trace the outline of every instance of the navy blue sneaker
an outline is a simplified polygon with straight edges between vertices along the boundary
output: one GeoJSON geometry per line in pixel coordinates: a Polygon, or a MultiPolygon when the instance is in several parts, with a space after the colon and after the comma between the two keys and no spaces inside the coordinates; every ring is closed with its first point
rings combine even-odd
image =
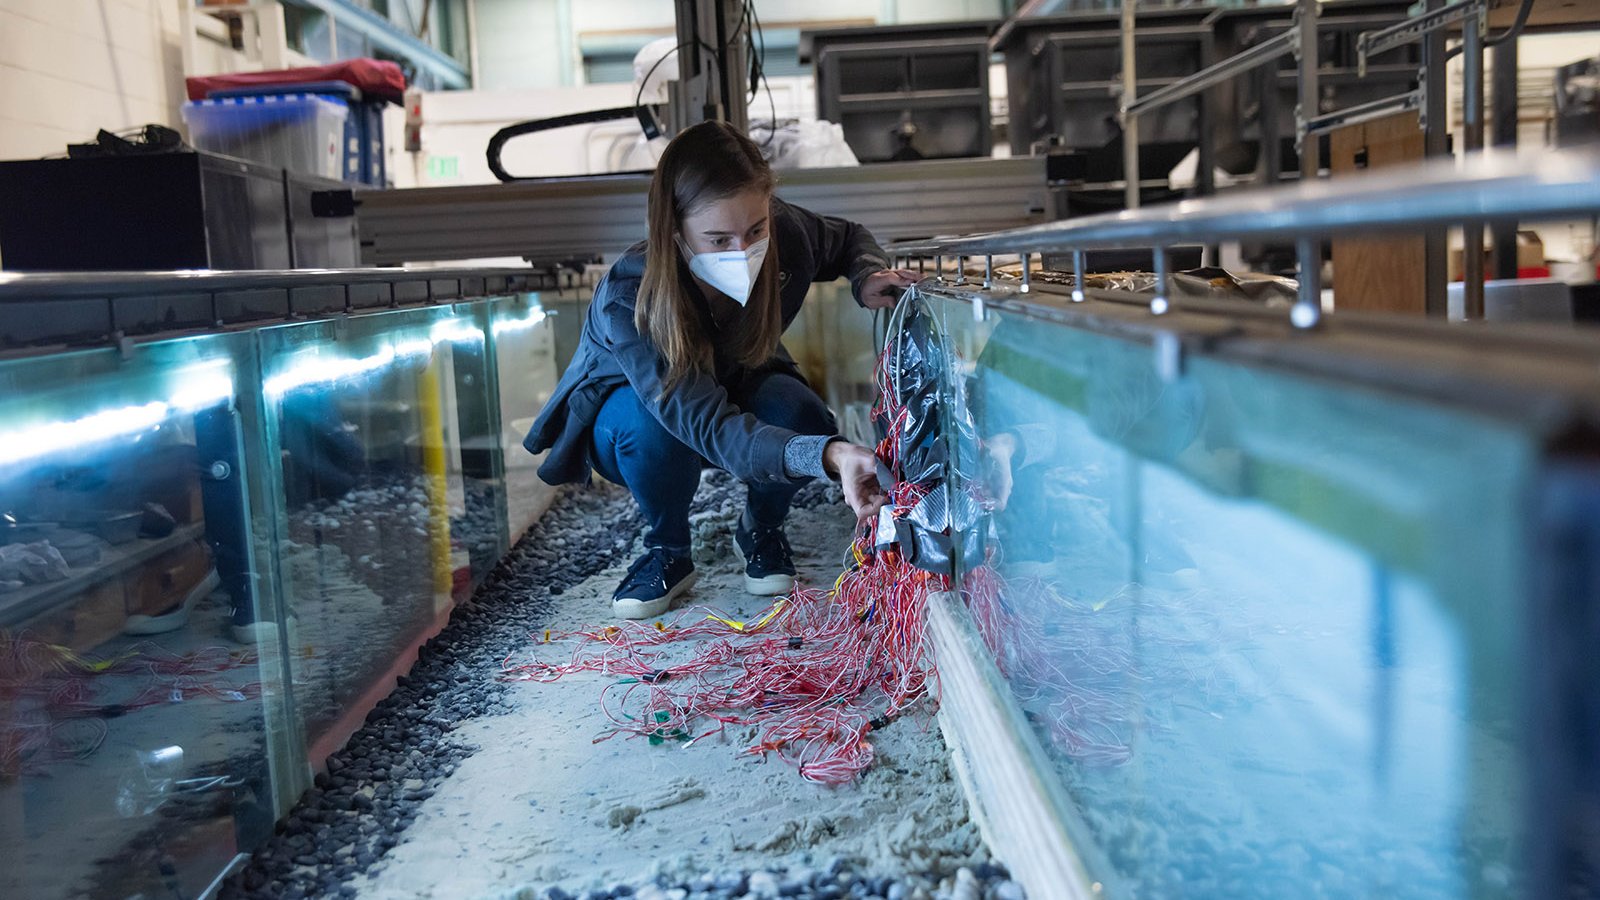
{"type": "Polygon", "coordinates": [[[664,548],[653,547],[633,563],[613,596],[613,613],[623,619],[646,619],[661,615],[670,609],[674,600],[691,586],[698,576],[688,555],[675,555],[664,548]]]}
{"type": "Polygon", "coordinates": [[[764,528],[759,526],[747,530],[742,519],[735,530],[734,551],[745,567],[744,577],[746,590],[752,595],[769,596],[786,594],[793,590],[796,572],[792,557],[792,550],[782,527],[764,528]]]}

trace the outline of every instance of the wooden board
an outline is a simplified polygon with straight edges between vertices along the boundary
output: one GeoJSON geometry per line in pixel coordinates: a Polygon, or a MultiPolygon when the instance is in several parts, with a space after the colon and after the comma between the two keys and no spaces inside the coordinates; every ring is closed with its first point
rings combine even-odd
{"type": "MultiPolygon", "coordinates": [[[[1528,19],[1528,26],[1535,28],[1571,28],[1600,25],[1600,4],[1590,0],[1535,0],[1528,19]]],[[[1490,28],[1498,30],[1509,27],[1514,20],[1521,0],[1492,0],[1488,18],[1490,28]]]]}
{"type": "MultiPolygon", "coordinates": [[[[1426,239],[1421,235],[1389,235],[1373,238],[1343,238],[1332,241],[1334,311],[1389,312],[1421,316],[1426,314],[1426,239]]],[[[1424,139],[1415,111],[1337,130],[1330,135],[1330,169],[1333,178],[1371,168],[1419,162],[1424,157],[1424,139]]]]}

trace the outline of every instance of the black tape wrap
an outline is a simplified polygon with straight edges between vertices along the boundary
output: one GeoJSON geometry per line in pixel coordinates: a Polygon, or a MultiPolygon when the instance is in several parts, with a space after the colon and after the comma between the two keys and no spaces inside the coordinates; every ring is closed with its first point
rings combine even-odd
{"type": "MultiPolygon", "coordinates": [[[[899,472],[889,473],[880,465],[879,482],[916,484],[928,498],[955,498],[948,480],[951,473],[950,443],[953,438],[959,448],[957,459],[976,460],[976,430],[961,403],[940,404],[941,374],[955,374],[950,364],[953,356],[923,300],[913,292],[903,303],[900,328],[889,336],[890,389],[895,392],[896,405],[907,412],[895,436],[899,472]]],[[[925,571],[952,577],[955,573],[954,547],[961,547],[964,567],[983,561],[984,531],[974,503],[928,502],[937,514],[912,510],[895,519],[892,535],[879,534],[879,544],[896,543],[907,562],[925,571]],[[960,532],[959,541],[951,535],[960,532]]],[[[873,421],[880,439],[886,435],[893,424],[880,413],[873,421]]],[[[960,485],[970,483],[970,474],[958,471],[960,485]]]]}

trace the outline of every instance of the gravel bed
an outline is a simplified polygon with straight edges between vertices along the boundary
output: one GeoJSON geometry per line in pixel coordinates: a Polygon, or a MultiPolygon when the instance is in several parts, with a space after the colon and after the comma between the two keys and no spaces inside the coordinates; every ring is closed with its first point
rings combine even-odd
{"type": "MultiPolygon", "coordinates": [[[[328,762],[328,769],[278,826],[273,837],[221,889],[224,898],[356,897],[355,879],[377,867],[417,818],[419,808],[476,748],[451,736],[463,721],[507,711],[506,686],[494,680],[503,659],[550,619],[552,598],[618,562],[631,551],[642,523],[631,499],[619,488],[602,486],[562,490],[553,505],[468,602],[459,607],[442,633],[422,647],[416,666],[368,716],[365,725],[328,762]]],[[[814,866],[770,871],[731,871],[669,877],[574,895],[557,888],[524,887],[504,896],[542,900],[688,900],[692,898],[880,898],[884,900],[1014,900],[1023,894],[997,863],[980,857],[960,866],[942,861],[937,870],[906,874],[904,861],[833,858],[814,866]]],[[[709,473],[696,501],[695,515],[723,514],[739,505],[743,488],[723,474],[709,473]]],[[[839,501],[837,490],[812,485],[795,500],[802,509],[839,501]]]]}

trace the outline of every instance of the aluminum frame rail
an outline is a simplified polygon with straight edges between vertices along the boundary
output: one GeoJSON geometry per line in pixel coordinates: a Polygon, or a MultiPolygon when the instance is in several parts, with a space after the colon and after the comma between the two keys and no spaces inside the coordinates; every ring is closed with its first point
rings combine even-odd
{"type": "Polygon", "coordinates": [[[1303,132],[1306,137],[1316,136],[1343,127],[1372,121],[1407,111],[1420,110],[1425,102],[1424,90],[1419,89],[1418,89],[1352,106],[1306,119],[1303,124],[1303,132]]]}
{"type": "Polygon", "coordinates": [[[1365,76],[1369,57],[1400,46],[1421,40],[1433,32],[1470,17],[1482,20],[1487,10],[1486,0],[1460,0],[1454,3],[1429,11],[1376,31],[1361,33],[1357,45],[1359,75],[1365,76]]]}
{"type": "MultiPolygon", "coordinates": [[[[531,180],[495,185],[360,192],[356,214],[364,264],[387,265],[409,262],[518,257],[545,264],[617,253],[646,236],[646,194],[651,176],[645,173],[531,180]]],[[[1048,203],[1045,158],[941,160],[780,172],[779,197],[819,213],[843,217],[864,225],[882,242],[959,231],[1004,229],[1047,220],[1048,203]]]]}
{"type": "MultiPolygon", "coordinates": [[[[1600,210],[1600,151],[1564,151],[1552,153],[1532,165],[1507,157],[1474,157],[1460,163],[1444,160],[1327,181],[1310,180],[1292,185],[1086,217],[999,232],[898,243],[888,249],[895,258],[935,258],[935,272],[942,277],[943,257],[956,257],[958,265],[967,257],[1021,254],[1023,262],[1021,292],[1029,291],[1029,257],[1032,253],[1073,251],[1075,276],[1084,272],[1083,250],[1153,248],[1158,278],[1150,312],[1160,315],[1172,308],[1166,293],[1167,248],[1182,243],[1208,243],[1223,239],[1296,239],[1302,273],[1300,295],[1290,316],[1296,327],[1309,328],[1321,321],[1320,242],[1325,236],[1410,230],[1465,221],[1512,219],[1525,221],[1590,215],[1600,210]]],[[[1074,290],[1073,301],[1082,301],[1082,290],[1074,290]]]]}
{"type": "Polygon", "coordinates": [[[1123,109],[1123,114],[1132,118],[1187,98],[1261,66],[1295,53],[1298,49],[1300,37],[1298,30],[1288,29],[1272,38],[1257,44],[1171,84],[1138,98],[1123,109]]]}
{"type": "Polygon", "coordinates": [[[1318,84],[1317,23],[1320,8],[1318,0],[1296,0],[1293,26],[1284,32],[1141,98],[1136,96],[1135,21],[1132,2],[1123,3],[1122,28],[1123,101],[1118,112],[1123,131],[1125,206],[1130,210],[1140,206],[1138,145],[1139,139],[1138,121],[1141,115],[1194,95],[1286,56],[1293,55],[1298,60],[1300,77],[1299,102],[1296,111],[1297,131],[1296,138],[1302,161],[1302,177],[1316,178],[1320,167],[1317,141],[1304,146],[1306,120],[1317,113],[1318,84]]]}

